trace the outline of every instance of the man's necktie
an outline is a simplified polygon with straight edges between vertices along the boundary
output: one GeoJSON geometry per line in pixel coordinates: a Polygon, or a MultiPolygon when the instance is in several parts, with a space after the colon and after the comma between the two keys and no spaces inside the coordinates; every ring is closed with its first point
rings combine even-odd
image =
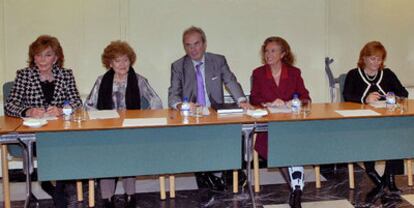
{"type": "Polygon", "coordinates": [[[206,104],[205,96],[204,85],[203,77],[200,69],[202,64],[204,64],[201,62],[196,65],[196,69],[197,85],[197,103],[203,106],[207,105],[206,104]]]}

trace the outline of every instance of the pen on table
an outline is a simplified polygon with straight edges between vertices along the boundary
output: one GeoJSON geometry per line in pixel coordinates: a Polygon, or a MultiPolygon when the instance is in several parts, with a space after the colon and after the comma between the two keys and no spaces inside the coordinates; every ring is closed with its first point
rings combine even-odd
{"type": "Polygon", "coordinates": [[[44,109],[45,111],[45,113],[46,115],[49,109],[49,105],[45,105],[44,109]]]}

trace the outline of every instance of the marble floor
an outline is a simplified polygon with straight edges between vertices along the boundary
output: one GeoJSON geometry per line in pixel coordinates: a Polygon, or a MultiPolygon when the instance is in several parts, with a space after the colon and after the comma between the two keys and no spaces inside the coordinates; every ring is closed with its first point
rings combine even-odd
{"type": "MultiPolygon", "coordinates": [[[[367,193],[372,189],[373,185],[360,167],[355,166],[355,175],[356,187],[353,191],[348,188],[348,177],[347,168],[339,168],[335,172],[329,171],[322,174],[326,180],[322,182],[322,189],[315,189],[315,183],[311,180],[307,180],[303,197],[303,208],[323,208],[327,207],[332,208],[338,208],[359,207],[363,205],[367,193]]],[[[252,207],[252,204],[245,186],[238,194],[234,194],[230,191],[213,193],[194,189],[188,190],[177,190],[175,199],[160,200],[158,192],[143,193],[138,191],[136,195],[138,202],[137,207],[144,208],[188,208],[201,207],[226,208],[243,208],[252,207]]],[[[288,208],[289,187],[283,183],[275,184],[271,182],[266,185],[262,185],[260,193],[255,193],[256,206],[262,208],[288,208]]],[[[408,208],[414,207],[414,188],[407,185],[407,176],[397,176],[397,185],[403,191],[401,199],[395,200],[384,198],[377,201],[373,207],[408,208]]],[[[52,200],[47,198],[39,200],[39,204],[41,208],[53,208],[52,200]]],[[[116,197],[117,207],[123,207],[124,203],[122,195],[118,194],[116,197]]],[[[23,201],[19,200],[15,200],[11,203],[13,208],[18,208],[23,207],[23,201]]],[[[68,195],[72,195],[75,191],[74,187],[67,189],[68,195]]],[[[96,207],[101,207],[101,199],[97,196],[96,203],[96,207]]],[[[83,204],[80,203],[72,207],[87,207],[85,201],[83,204]]],[[[84,193],[85,199],[88,193],[84,193]]]]}

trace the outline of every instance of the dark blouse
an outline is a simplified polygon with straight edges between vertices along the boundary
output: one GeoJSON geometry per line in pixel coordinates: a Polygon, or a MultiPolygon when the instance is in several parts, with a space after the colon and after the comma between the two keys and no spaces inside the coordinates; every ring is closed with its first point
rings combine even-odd
{"type": "MultiPolygon", "coordinates": [[[[44,95],[45,101],[45,105],[46,107],[49,106],[53,98],[54,91],[55,87],[55,83],[54,81],[50,82],[44,81],[46,82],[40,82],[40,84],[42,91],[44,95]]],[[[24,117],[26,116],[26,112],[31,108],[27,108],[22,112],[21,116],[24,117]]]]}
{"type": "Polygon", "coordinates": [[[51,101],[52,101],[55,87],[55,83],[54,81],[50,82],[44,81],[46,82],[40,82],[41,87],[45,98],[46,104],[46,105],[50,105],[51,101]]]}

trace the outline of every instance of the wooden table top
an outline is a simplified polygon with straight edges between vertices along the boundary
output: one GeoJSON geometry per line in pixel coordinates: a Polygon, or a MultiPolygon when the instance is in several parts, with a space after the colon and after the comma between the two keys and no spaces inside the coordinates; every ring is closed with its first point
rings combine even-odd
{"type": "Polygon", "coordinates": [[[189,126],[222,124],[229,124],[252,123],[256,120],[246,115],[218,116],[214,110],[210,110],[210,115],[199,118],[189,116],[187,121],[181,116],[179,111],[168,109],[163,109],[161,110],[132,110],[118,111],[120,118],[112,119],[100,119],[88,120],[80,122],[66,122],[59,118],[55,120],[48,121],[48,124],[40,128],[32,128],[21,125],[18,129],[18,132],[36,132],[59,131],[65,131],[69,130],[73,131],[80,130],[103,130],[108,129],[131,128],[139,128],[164,127],[189,126]],[[124,127],[122,126],[124,119],[135,119],[138,118],[167,118],[167,125],[144,126],[124,127]]]}
{"type": "MultiPolygon", "coordinates": [[[[133,110],[119,111],[120,118],[112,119],[102,119],[90,120],[79,122],[65,122],[61,119],[48,121],[48,124],[40,128],[32,128],[21,125],[16,131],[24,133],[32,132],[62,131],[93,130],[118,129],[121,128],[140,128],[163,127],[190,126],[224,124],[244,124],[257,122],[262,123],[277,121],[292,121],[315,120],[326,120],[350,118],[351,117],[344,117],[334,111],[337,110],[346,110],[367,109],[372,110],[381,114],[380,117],[395,116],[414,116],[414,100],[408,100],[408,108],[406,111],[402,112],[398,109],[392,112],[388,111],[385,109],[375,108],[370,105],[346,102],[340,103],[320,103],[312,104],[312,109],[310,114],[306,115],[294,115],[290,113],[280,114],[270,114],[264,117],[256,119],[246,115],[239,115],[219,116],[214,110],[210,110],[210,115],[199,118],[189,117],[187,122],[185,121],[178,111],[169,109],[157,110],[133,110]],[[167,118],[167,125],[161,125],[147,126],[123,127],[122,124],[125,119],[131,119],[134,118],[167,118]]],[[[361,118],[378,117],[376,116],[364,116],[361,118]]]]}
{"type": "Polygon", "coordinates": [[[14,132],[22,123],[22,119],[18,118],[11,117],[5,116],[0,116],[0,134],[6,134],[4,133],[14,132]]]}
{"type": "Polygon", "coordinates": [[[358,118],[362,118],[379,117],[377,116],[371,116],[349,117],[344,117],[334,111],[339,110],[371,110],[376,112],[380,114],[380,117],[406,116],[414,116],[414,100],[408,100],[408,109],[402,111],[398,108],[393,111],[390,111],[384,108],[375,108],[368,104],[362,104],[349,102],[333,103],[317,103],[312,105],[311,113],[307,115],[302,114],[298,115],[294,115],[289,113],[285,114],[272,114],[257,120],[261,122],[280,121],[320,120],[345,119],[358,118]]]}

